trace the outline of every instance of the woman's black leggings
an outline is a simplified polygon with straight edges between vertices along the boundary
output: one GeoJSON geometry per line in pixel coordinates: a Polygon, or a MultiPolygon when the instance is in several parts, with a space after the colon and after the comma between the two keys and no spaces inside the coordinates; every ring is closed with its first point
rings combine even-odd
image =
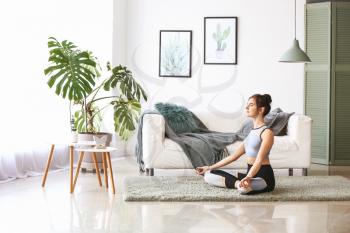
{"type": "MultiPolygon", "coordinates": [[[[251,185],[253,190],[245,194],[254,194],[273,191],[275,187],[275,182],[274,173],[272,168],[271,165],[262,165],[260,169],[254,177],[255,178],[262,178],[260,179],[256,179],[254,184],[251,185]]],[[[211,170],[209,175],[213,174],[224,178],[224,186],[228,188],[235,188],[235,182],[238,180],[242,180],[250,170],[252,166],[252,165],[248,164],[247,170],[246,174],[242,173],[238,173],[238,177],[236,177],[224,171],[220,170],[211,170]]],[[[210,178],[206,180],[209,184],[210,182],[210,178]]]]}

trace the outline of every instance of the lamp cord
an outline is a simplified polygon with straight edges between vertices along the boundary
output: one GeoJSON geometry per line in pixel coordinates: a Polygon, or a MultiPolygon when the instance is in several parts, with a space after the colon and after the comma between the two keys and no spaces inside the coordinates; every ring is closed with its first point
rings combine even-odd
{"type": "Polygon", "coordinates": [[[294,39],[296,39],[296,0],[294,0],[295,4],[294,5],[294,39]]]}

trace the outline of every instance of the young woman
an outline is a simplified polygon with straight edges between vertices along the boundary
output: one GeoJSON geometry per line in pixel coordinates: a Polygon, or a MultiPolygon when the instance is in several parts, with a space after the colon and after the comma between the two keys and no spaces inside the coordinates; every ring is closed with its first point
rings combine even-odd
{"type": "Polygon", "coordinates": [[[270,164],[269,157],[269,153],[274,141],[274,133],[265,125],[264,116],[269,113],[271,108],[270,104],[272,100],[270,95],[266,94],[262,95],[256,94],[249,98],[246,108],[247,117],[252,117],[254,121],[254,127],[244,141],[234,153],[214,164],[209,166],[197,167],[196,170],[197,174],[204,175],[204,180],[208,183],[215,186],[230,188],[237,188],[240,194],[253,194],[267,192],[274,190],[275,184],[275,180],[273,170],[270,164]],[[217,169],[235,161],[245,153],[247,156],[247,174],[238,173],[238,176],[236,177],[224,171],[217,169]]]}

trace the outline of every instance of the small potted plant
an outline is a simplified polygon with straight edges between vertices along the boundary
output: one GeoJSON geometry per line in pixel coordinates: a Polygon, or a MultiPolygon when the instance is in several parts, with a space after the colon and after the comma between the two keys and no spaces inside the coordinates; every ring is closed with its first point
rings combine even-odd
{"type": "Polygon", "coordinates": [[[103,119],[102,111],[108,107],[113,107],[114,111],[114,127],[115,131],[123,140],[127,140],[135,128],[141,109],[141,100],[147,100],[147,96],[144,90],[134,79],[131,72],[127,67],[119,65],[112,68],[109,62],[107,65],[107,69],[110,74],[107,78],[100,80],[101,73],[101,69],[97,59],[92,52],[85,50],[81,50],[74,44],[66,40],[60,42],[52,36],[48,39],[49,57],[49,65],[44,71],[45,75],[49,78],[47,83],[50,88],[54,88],[56,94],[70,101],[71,105],[79,106],[78,110],[74,112],[74,123],[72,128],[76,129],[80,133],[95,135],[100,133],[100,125],[103,119]],[[102,88],[108,94],[100,96],[102,88]],[[102,108],[98,103],[103,104],[102,108]]]}

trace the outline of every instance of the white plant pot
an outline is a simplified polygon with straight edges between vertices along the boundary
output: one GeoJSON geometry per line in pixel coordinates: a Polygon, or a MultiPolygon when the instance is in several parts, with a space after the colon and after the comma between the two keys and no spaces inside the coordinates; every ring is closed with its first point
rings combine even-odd
{"type": "MultiPolygon", "coordinates": [[[[110,146],[111,141],[112,137],[112,134],[108,133],[98,133],[94,134],[88,133],[79,133],[77,137],[78,144],[81,141],[94,141],[94,140],[93,136],[97,134],[98,135],[102,135],[100,134],[107,135],[106,146],[110,146]]],[[[91,152],[85,152],[83,161],[81,165],[81,168],[88,169],[95,169],[94,161],[91,152]]],[[[102,153],[96,153],[97,162],[98,162],[99,169],[101,169],[103,168],[102,163],[102,153]]]]}

